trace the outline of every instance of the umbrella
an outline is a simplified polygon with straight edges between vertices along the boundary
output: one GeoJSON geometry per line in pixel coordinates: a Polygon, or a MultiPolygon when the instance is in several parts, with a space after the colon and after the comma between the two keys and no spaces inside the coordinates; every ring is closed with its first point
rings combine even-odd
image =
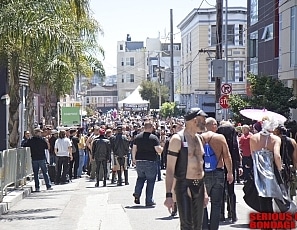
{"type": "Polygon", "coordinates": [[[244,109],[240,111],[240,114],[247,118],[254,120],[261,121],[263,117],[267,116],[268,117],[272,118],[277,121],[283,123],[287,120],[287,118],[280,114],[270,111],[269,111],[265,109],[244,109]]]}

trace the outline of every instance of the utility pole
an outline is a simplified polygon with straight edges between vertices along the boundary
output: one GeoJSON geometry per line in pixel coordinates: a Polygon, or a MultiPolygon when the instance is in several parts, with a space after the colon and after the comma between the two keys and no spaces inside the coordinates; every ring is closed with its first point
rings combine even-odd
{"type": "Polygon", "coordinates": [[[171,96],[170,101],[173,102],[174,102],[174,95],[175,91],[174,84],[174,58],[173,41],[173,11],[174,10],[170,9],[170,84],[170,94],[171,96]]]}
{"type": "MultiPolygon", "coordinates": [[[[222,59],[222,31],[223,13],[223,0],[216,0],[216,12],[217,10],[216,19],[216,59],[222,59]]],[[[216,114],[220,106],[219,105],[219,101],[221,94],[221,77],[215,76],[215,94],[216,110],[216,114]]]]}
{"type": "Polygon", "coordinates": [[[161,98],[161,86],[162,80],[161,73],[160,58],[161,58],[160,56],[161,52],[159,52],[158,57],[158,73],[159,89],[159,113],[161,108],[162,103],[161,98]]]}
{"type": "MultiPolygon", "coordinates": [[[[227,1],[229,0],[225,0],[225,50],[224,48],[225,52],[224,52],[225,54],[225,83],[228,83],[228,5],[227,1]]],[[[225,108],[225,120],[228,120],[228,112],[229,114],[228,109],[229,111],[228,107],[226,110],[225,108]]]]}

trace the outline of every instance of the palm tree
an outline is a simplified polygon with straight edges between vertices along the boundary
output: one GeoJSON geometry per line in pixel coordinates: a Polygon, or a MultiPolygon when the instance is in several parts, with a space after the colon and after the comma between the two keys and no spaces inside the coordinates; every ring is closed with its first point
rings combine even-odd
{"type": "MultiPolygon", "coordinates": [[[[48,94],[52,93],[52,84],[58,84],[56,92],[62,93],[68,90],[72,83],[75,75],[71,69],[78,61],[78,57],[90,47],[95,46],[95,33],[101,29],[98,24],[89,14],[89,0],[42,0],[36,1],[16,0],[14,1],[1,1],[0,6],[1,15],[0,16],[0,46],[4,56],[8,58],[9,62],[9,77],[8,92],[10,96],[9,121],[9,131],[10,135],[9,142],[11,147],[17,147],[19,138],[18,127],[19,129],[19,105],[20,101],[19,86],[19,80],[20,70],[26,66],[29,70],[29,104],[32,105],[33,97],[33,92],[41,86],[41,83],[48,86],[48,94]],[[68,65],[61,65],[63,58],[68,65]]],[[[29,113],[32,119],[32,108],[29,113]]],[[[32,128],[32,122],[28,122],[32,128]]]]}

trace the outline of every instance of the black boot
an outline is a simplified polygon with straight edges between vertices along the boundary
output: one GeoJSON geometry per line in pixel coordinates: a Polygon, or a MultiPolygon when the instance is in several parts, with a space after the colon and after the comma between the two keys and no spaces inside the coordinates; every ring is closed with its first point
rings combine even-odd
{"type": "Polygon", "coordinates": [[[117,186],[122,186],[122,174],[121,170],[119,170],[117,171],[118,177],[117,186]]]}
{"type": "Polygon", "coordinates": [[[115,184],[116,182],[116,174],[113,170],[112,173],[111,184],[115,184]]]}
{"type": "Polygon", "coordinates": [[[230,196],[230,204],[231,218],[231,222],[233,223],[237,222],[238,218],[237,219],[236,208],[236,195],[234,194],[230,196]]]}
{"type": "Polygon", "coordinates": [[[104,179],[103,182],[103,187],[106,187],[106,179],[104,179]]]}
{"type": "Polygon", "coordinates": [[[128,170],[124,170],[125,184],[125,185],[129,185],[128,178],[128,170]]]}

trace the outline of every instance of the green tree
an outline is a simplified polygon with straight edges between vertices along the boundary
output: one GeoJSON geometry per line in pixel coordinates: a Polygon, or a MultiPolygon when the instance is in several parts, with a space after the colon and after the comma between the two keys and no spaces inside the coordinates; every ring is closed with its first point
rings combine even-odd
{"type": "Polygon", "coordinates": [[[162,116],[162,117],[166,118],[168,117],[175,116],[177,111],[176,104],[175,102],[165,102],[164,104],[163,102],[160,112],[162,116]]]}
{"type": "MultiPolygon", "coordinates": [[[[25,67],[29,70],[29,95],[28,101],[33,100],[33,93],[42,85],[46,85],[46,95],[48,96],[54,93],[60,95],[71,90],[73,85],[74,78],[84,65],[81,56],[88,56],[96,45],[95,39],[96,35],[100,28],[97,22],[91,17],[88,0],[48,0],[30,1],[22,0],[8,1],[3,0],[0,4],[0,50],[6,60],[9,60],[9,77],[8,92],[10,96],[9,121],[9,142],[11,147],[17,147],[19,136],[18,130],[19,126],[19,105],[20,101],[19,88],[19,79],[21,70],[25,67]]],[[[99,46],[99,53],[104,50],[99,46]]],[[[28,113],[32,113],[32,108],[28,113]]],[[[29,117],[34,118],[31,114],[29,117]]]]}
{"type": "Polygon", "coordinates": [[[170,98],[169,97],[169,90],[167,86],[161,85],[157,82],[153,81],[142,81],[141,85],[141,89],[140,92],[141,96],[144,100],[148,100],[150,103],[150,108],[153,109],[158,109],[159,107],[159,88],[161,92],[161,105],[170,98]]]}
{"type": "Polygon", "coordinates": [[[234,117],[236,121],[241,122],[243,118],[238,111],[245,108],[265,109],[281,114],[286,117],[290,119],[290,108],[297,108],[297,101],[293,93],[293,89],[288,87],[284,86],[283,82],[275,78],[268,76],[258,76],[251,74],[248,75],[248,81],[250,82],[251,94],[253,94],[249,97],[245,96],[233,95],[230,98],[230,104],[231,108],[234,113],[234,117]]]}

